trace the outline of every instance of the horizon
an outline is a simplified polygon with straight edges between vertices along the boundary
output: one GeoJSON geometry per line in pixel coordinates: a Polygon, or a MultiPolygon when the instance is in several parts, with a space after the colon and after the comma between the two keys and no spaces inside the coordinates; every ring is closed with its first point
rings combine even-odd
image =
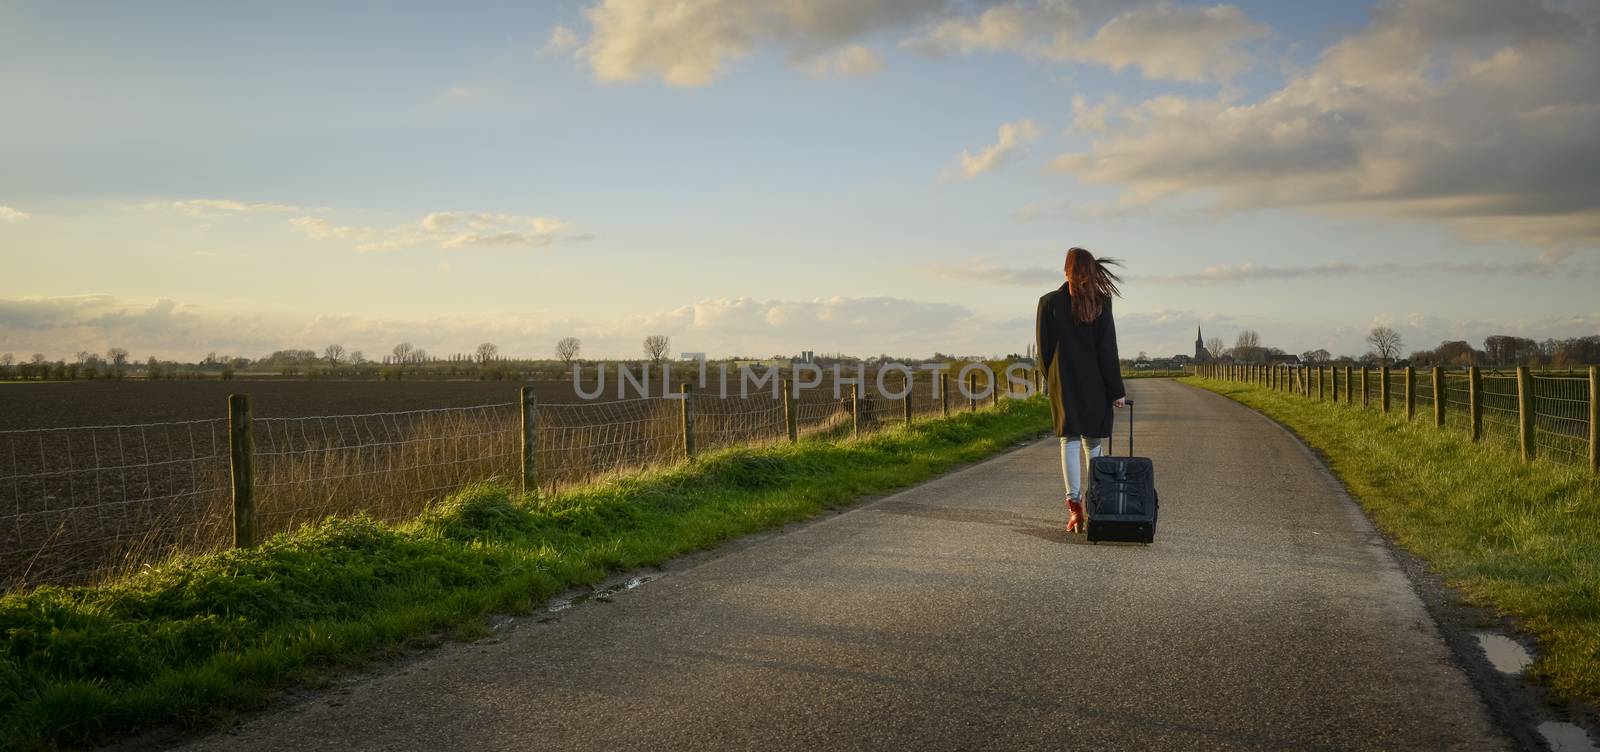
{"type": "Polygon", "coordinates": [[[11,106],[0,136],[0,351],[62,359],[115,347],[173,362],[327,346],[384,354],[401,340],[444,355],[494,341],[507,354],[548,359],[560,337],[581,337],[586,358],[636,359],[644,335],[669,335],[675,353],[829,352],[1002,354],[1025,351],[1038,297],[1058,284],[1064,250],[1074,245],[1125,261],[1124,298],[1115,303],[1122,357],[1192,353],[1195,325],[1230,344],[1246,328],[1283,351],[1360,355],[1372,326],[1394,327],[1409,351],[1506,334],[1540,341],[1599,335],[1600,176],[1583,167],[1600,162],[1600,11],[1593,4],[1412,1],[1330,4],[889,0],[741,4],[704,0],[667,9],[637,0],[587,0],[531,7],[485,2],[466,12],[423,5],[223,7],[185,3],[138,6],[13,3],[0,13],[0,42],[12,53],[0,76],[11,106]]]}

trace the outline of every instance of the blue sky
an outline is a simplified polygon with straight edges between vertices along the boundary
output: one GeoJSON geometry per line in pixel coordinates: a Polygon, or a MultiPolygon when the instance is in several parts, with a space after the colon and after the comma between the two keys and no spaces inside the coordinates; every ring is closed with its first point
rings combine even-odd
{"type": "Polygon", "coordinates": [[[0,351],[62,355],[114,346],[169,358],[339,344],[373,355],[406,338],[434,353],[462,352],[487,339],[513,355],[550,356],[557,337],[579,335],[589,356],[634,356],[644,334],[669,333],[677,350],[764,355],[792,351],[1009,353],[1026,347],[1036,297],[1054,285],[1064,250],[1074,244],[1126,260],[1129,280],[1117,309],[1125,352],[1187,352],[1196,322],[1229,341],[1243,327],[1286,349],[1361,353],[1363,333],[1376,322],[1396,326],[1412,348],[1497,333],[1560,337],[1599,333],[1600,214],[1600,157],[1600,47],[1596,3],[1432,0],[1368,3],[955,2],[944,0],[592,0],[560,4],[0,4],[0,275],[0,351]]]}

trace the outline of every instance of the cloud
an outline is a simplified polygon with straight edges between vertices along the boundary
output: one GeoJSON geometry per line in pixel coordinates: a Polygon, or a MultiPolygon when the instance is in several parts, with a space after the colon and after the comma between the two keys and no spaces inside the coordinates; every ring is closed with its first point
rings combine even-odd
{"type": "Polygon", "coordinates": [[[1003,267],[980,261],[974,261],[960,265],[940,265],[932,267],[932,272],[936,277],[966,282],[975,282],[989,284],[1046,288],[1062,283],[1064,273],[1059,269],[1040,267],[1014,268],[1003,267]]]}
{"type": "Polygon", "coordinates": [[[1111,109],[1118,101],[1114,95],[1093,106],[1088,105],[1086,99],[1081,95],[1076,95],[1072,97],[1073,117],[1071,130],[1078,132],[1092,132],[1096,133],[1105,131],[1108,125],[1108,115],[1111,109]]]}
{"type": "Polygon", "coordinates": [[[901,46],[934,54],[1010,53],[1038,59],[1137,69],[1146,77],[1185,80],[1226,80],[1250,63],[1241,46],[1267,35],[1267,28],[1230,5],[1176,6],[1169,3],[1108,3],[1085,0],[1017,0],[1001,3],[970,3],[963,0],[681,0],[669,4],[652,0],[599,0],[584,11],[591,31],[580,44],[576,33],[558,25],[545,49],[576,50],[599,81],[614,82],[656,77],[675,86],[703,86],[718,80],[731,64],[766,46],[782,50],[791,66],[812,73],[873,72],[882,65],[879,55],[859,45],[864,37],[891,32],[902,38],[901,46]]]}
{"type": "MultiPolygon", "coordinates": [[[[464,249],[480,247],[540,247],[560,239],[568,226],[562,221],[551,218],[494,213],[435,212],[425,216],[415,224],[388,228],[337,225],[323,217],[303,216],[288,220],[291,226],[313,240],[335,239],[353,241],[359,252],[386,251],[429,245],[442,249],[464,249]]],[[[589,239],[580,235],[576,239],[589,239]]]]}
{"type": "Polygon", "coordinates": [[[0,205],[0,221],[11,223],[20,222],[29,219],[31,215],[8,206],[0,205]]]}
{"type": "MultiPolygon", "coordinates": [[[[656,75],[669,84],[680,86],[703,86],[720,78],[728,64],[749,55],[758,45],[772,45],[785,50],[791,66],[808,70],[820,55],[847,45],[862,36],[879,29],[902,27],[945,6],[946,0],[683,0],[666,4],[655,0],[601,0],[584,12],[593,30],[582,51],[596,79],[603,81],[631,81],[656,75]]],[[[856,66],[867,60],[856,52],[856,66]]]]}
{"type": "Polygon", "coordinates": [[[1059,156],[1051,165],[1091,183],[1122,186],[1126,200],[1142,204],[1189,193],[1208,197],[1222,210],[1298,206],[1443,222],[1470,238],[1559,247],[1600,246],[1600,173],[1588,167],[1600,159],[1600,5],[1444,0],[1399,0],[1377,6],[1368,25],[1324,50],[1313,68],[1292,77],[1282,88],[1252,103],[1162,96],[1122,110],[1123,127],[1085,152],[1059,156]]]}
{"type": "Polygon", "coordinates": [[[1227,81],[1248,67],[1250,60],[1238,47],[1266,36],[1269,28],[1250,19],[1235,6],[1181,7],[1163,4],[1131,10],[1114,18],[1069,53],[1069,59],[1100,64],[1117,71],[1132,67],[1139,69],[1145,78],[1190,81],[1227,81]]]}
{"type": "MultiPolygon", "coordinates": [[[[1277,266],[1251,263],[1210,266],[1197,271],[1165,275],[1122,275],[1125,279],[1151,283],[1212,286],[1239,283],[1344,277],[1427,276],[1446,274],[1494,277],[1545,277],[1555,275],[1567,277],[1600,277],[1600,269],[1566,263],[1573,257],[1564,253],[1545,253],[1518,261],[1498,262],[1455,262],[1418,264],[1337,262],[1317,265],[1277,266]]],[[[931,273],[942,278],[998,285],[1036,287],[1061,283],[1062,273],[1059,269],[1039,267],[1003,267],[980,261],[973,261],[965,264],[936,266],[931,273]]]]}
{"type": "Polygon", "coordinates": [[[556,56],[570,54],[579,48],[581,43],[577,33],[563,25],[556,25],[552,29],[547,42],[540,52],[540,56],[556,56]]]}
{"type": "Polygon", "coordinates": [[[1203,7],[1173,5],[1165,2],[1131,8],[1113,16],[1085,37],[1092,25],[1089,11],[1099,10],[1090,4],[1044,0],[1040,2],[1010,2],[990,7],[975,15],[948,17],[929,24],[921,33],[906,40],[905,46],[939,54],[1011,53],[1034,59],[1095,64],[1117,71],[1136,67],[1145,78],[1193,81],[1227,81],[1247,68],[1251,60],[1240,48],[1267,35],[1270,29],[1229,4],[1203,7]]]}
{"type": "Polygon", "coordinates": [[[1361,264],[1340,262],[1305,266],[1265,266],[1253,264],[1211,266],[1197,272],[1157,276],[1139,277],[1140,281],[1206,285],[1241,282],[1360,276],[1401,276],[1449,274],[1501,277],[1509,276],[1544,277],[1559,274],[1565,277],[1585,277],[1600,276],[1595,269],[1564,264],[1569,254],[1544,254],[1521,261],[1499,262],[1407,264],[1403,263],[1383,263],[1361,264]]]}
{"type": "Polygon", "coordinates": [[[1038,138],[1041,133],[1040,129],[1030,118],[1000,125],[997,142],[984,148],[975,154],[970,152],[963,152],[958,159],[958,165],[946,173],[965,179],[970,179],[999,168],[1023,145],[1038,138]]]}
{"type": "Polygon", "coordinates": [[[302,210],[295,206],[273,203],[247,203],[229,199],[190,199],[160,202],[149,202],[142,205],[144,210],[170,210],[196,216],[206,214],[243,214],[292,212],[302,210]]]}
{"type": "Polygon", "coordinates": [[[126,347],[138,357],[197,358],[209,352],[258,357],[279,349],[315,348],[334,342],[370,355],[387,351],[397,342],[410,341],[435,353],[468,352],[480,342],[493,341],[509,356],[552,357],[554,343],[563,336],[579,336],[589,357],[639,357],[641,339],[648,334],[670,335],[674,349],[761,356],[810,350],[866,355],[883,353],[923,356],[936,351],[989,354],[1023,350],[1033,325],[981,316],[962,305],[887,297],[828,297],[805,300],[761,300],[745,297],[708,299],[646,313],[591,320],[518,311],[466,316],[371,316],[298,314],[264,309],[213,309],[166,300],[138,301],[93,295],[64,298],[0,299],[0,352],[42,352],[58,358],[83,349],[102,353],[109,346],[126,347]]]}
{"type": "Polygon", "coordinates": [[[880,56],[872,50],[859,45],[851,45],[835,51],[819,55],[804,67],[814,77],[820,78],[832,76],[859,77],[876,74],[883,69],[883,62],[880,56]]]}

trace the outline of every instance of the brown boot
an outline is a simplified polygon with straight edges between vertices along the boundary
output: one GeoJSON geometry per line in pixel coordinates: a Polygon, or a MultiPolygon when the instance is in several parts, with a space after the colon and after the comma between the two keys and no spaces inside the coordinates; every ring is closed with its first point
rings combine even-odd
{"type": "Polygon", "coordinates": [[[1083,508],[1080,502],[1069,498],[1066,503],[1069,511],[1069,517],[1067,525],[1067,533],[1083,532],[1083,523],[1084,519],[1083,508]]]}

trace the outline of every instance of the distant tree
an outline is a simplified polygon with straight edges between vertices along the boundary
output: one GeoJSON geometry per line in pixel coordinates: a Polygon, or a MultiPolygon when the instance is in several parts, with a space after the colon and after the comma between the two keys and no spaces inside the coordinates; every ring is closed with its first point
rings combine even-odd
{"type": "Polygon", "coordinates": [[[669,350],[670,340],[668,336],[664,335],[648,335],[643,342],[643,348],[646,355],[652,362],[659,362],[666,357],[669,350]]]}
{"type": "Polygon", "coordinates": [[[1516,365],[1538,355],[1538,346],[1535,340],[1507,335],[1492,335],[1484,339],[1484,348],[1486,359],[1491,365],[1516,365]]]}
{"type": "Polygon", "coordinates": [[[1204,348],[1209,355],[1214,358],[1220,358],[1227,354],[1224,340],[1220,337],[1214,337],[1206,339],[1204,344],[1204,348]]]}
{"type": "Polygon", "coordinates": [[[1135,360],[1135,362],[1147,362],[1149,359],[1146,351],[1139,351],[1135,360]]]}
{"type": "Polygon", "coordinates": [[[355,350],[350,352],[348,356],[348,362],[353,365],[363,365],[366,361],[363,352],[359,350],[355,350]]]}
{"type": "Polygon", "coordinates": [[[13,353],[8,352],[4,353],[0,353],[0,367],[6,367],[8,368],[15,363],[15,359],[13,353]]]}
{"type": "Polygon", "coordinates": [[[1381,365],[1386,365],[1400,354],[1403,342],[1400,334],[1388,326],[1378,326],[1371,329],[1366,340],[1377,356],[1381,365]]]}
{"type": "Polygon", "coordinates": [[[581,341],[575,337],[568,336],[560,339],[556,345],[556,353],[563,364],[569,366],[578,355],[581,348],[581,341]]]}
{"type": "Polygon", "coordinates": [[[477,346],[476,351],[476,357],[479,362],[485,364],[497,358],[498,354],[498,348],[495,344],[488,342],[484,342],[477,346]]]}
{"type": "Polygon", "coordinates": [[[416,348],[409,342],[403,342],[396,345],[392,350],[392,354],[396,365],[404,364],[410,362],[416,354],[416,348]]]}
{"type": "Polygon", "coordinates": [[[1308,365],[1322,365],[1332,360],[1332,356],[1330,352],[1325,349],[1318,349],[1307,351],[1301,354],[1300,358],[1302,362],[1308,365]]]}
{"type": "MultiPolygon", "coordinates": [[[[33,353],[31,357],[31,363],[36,366],[42,365],[48,361],[47,357],[42,353],[33,353]]],[[[124,351],[124,359],[126,358],[126,354],[124,351]]]]}
{"type": "Polygon", "coordinates": [[[120,377],[127,362],[129,357],[129,353],[126,349],[118,347],[112,347],[107,350],[106,355],[107,360],[111,363],[114,375],[120,377]]]}
{"type": "Polygon", "coordinates": [[[1478,353],[1467,341],[1443,341],[1433,352],[1433,362],[1438,364],[1455,365],[1471,365],[1476,362],[1478,353]]]}
{"type": "Polygon", "coordinates": [[[425,349],[419,347],[414,349],[411,354],[412,361],[419,364],[427,362],[429,356],[425,349]]]}
{"type": "Polygon", "coordinates": [[[324,349],[323,356],[327,361],[330,366],[336,366],[345,358],[345,349],[342,345],[334,344],[330,344],[324,349]]]}
{"type": "Polygon", "coordinates": [[[1252,363],[1258,363],[1265,359],[1266,353],[1260,344],[1260,335],[1253,330],[1243,330],[1238,335],[1231,353],[1236,360],[1252,363]]]}

